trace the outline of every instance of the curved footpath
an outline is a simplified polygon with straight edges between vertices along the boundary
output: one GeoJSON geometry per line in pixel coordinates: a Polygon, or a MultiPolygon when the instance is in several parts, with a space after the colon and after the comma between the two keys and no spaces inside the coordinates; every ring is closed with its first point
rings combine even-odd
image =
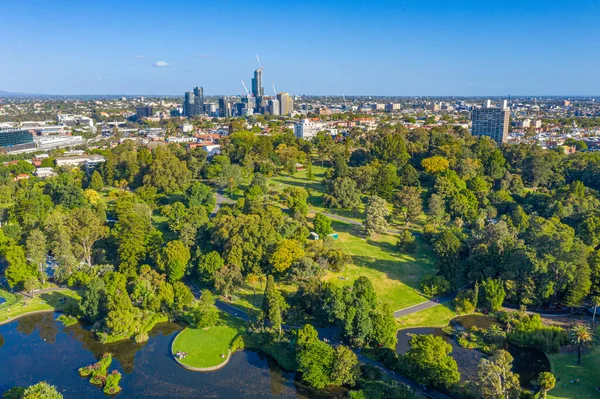
{"type": "Polygon", "coordinates": [[[6,324],[16,321],[21,318],[25,316],[28,316],[36,314],[47,313],[62,313],[62,311],[61,310],[51,309],[43,309],[45,310],[40,310],[29,312],[23,313],[9,319],[4,320],[0,322],[0,326],[6,324]]]}

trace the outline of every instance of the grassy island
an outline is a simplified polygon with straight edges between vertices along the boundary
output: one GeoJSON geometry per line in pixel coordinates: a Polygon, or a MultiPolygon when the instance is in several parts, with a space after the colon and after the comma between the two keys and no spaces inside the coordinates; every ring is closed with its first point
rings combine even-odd
{"type": "Polygon", "coordinates": [[[219,322],[215,326],[199,329],[189,327],[180,332],[175,339],[172,345],[172,352],[175,357],[178,352],[188,353],[184,358],[176,358],[179,363],[191,369],[209,369],[221,365],[228,357],[232,342],[238,335],[244,331],[243,322],[240,320],[221,312],[219,322]]]}

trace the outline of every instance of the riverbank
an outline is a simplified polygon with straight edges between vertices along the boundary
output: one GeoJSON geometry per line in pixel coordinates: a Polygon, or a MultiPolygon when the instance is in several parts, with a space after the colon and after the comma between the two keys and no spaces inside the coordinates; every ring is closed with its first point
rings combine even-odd
{"type": "Polygon", "coordinates": [[[70,306],[76,306],[80,300],[80,296],[77,291],[67,288],[58,288],[48,292],[34,293],[32,297],[26,296],[9,306],[6,306],[0,309],[0,325],[12,322],[24,316],[38,313],[51,312],[61,312],[70,306]]]}
{"type": "Polygon", "coordinates": [[[211,371],[216,370],[226,365],[230,358],[231,354],[231,346],[235,338],[245,331],[245,327],[243,321],[222,312],[219,313],[219,322],[214,326],[202,329],[188,327],[181,331],[175,338],[171,346],[171,353],[178,364],[190,370],[197,371],[211,371]],[[175,355],[181,352],[186,353],[185,357],[180,358],[175,355]]]}

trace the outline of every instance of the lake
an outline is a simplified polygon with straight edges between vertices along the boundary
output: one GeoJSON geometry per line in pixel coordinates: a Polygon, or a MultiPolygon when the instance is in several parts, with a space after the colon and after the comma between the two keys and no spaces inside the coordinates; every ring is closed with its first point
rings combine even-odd
{"type": "Polygon", "coordinates": [[[43,313],[24,317],[11,323],[0,326],[0,393],[14,386],[26,386],[42,381],[55,385],[66,398],[106,398],[101,389],[91,385],[88,380],[79,376],[77,368],[93,363],[105,352],[112,352],[114,360],[111,369],[118,369],[123,375],[121,382],[123,390],[116,397],[129,398],[143,397],[152,398],[313,398],[319,394],[296,381],[296,374],[282,371],[272,360],[260,352],[246,351],[235,353],[225,367],[215,372],[201,373],[186,370],[177,365],[170,355],[170,343],[183,326],[173,323],[160,323],[149,335],[149,342],[138,344],[128,341],[104,345],[95,340],[92,333],[78,325],[67,327],[56,321],[57,314],[43,313]]]}

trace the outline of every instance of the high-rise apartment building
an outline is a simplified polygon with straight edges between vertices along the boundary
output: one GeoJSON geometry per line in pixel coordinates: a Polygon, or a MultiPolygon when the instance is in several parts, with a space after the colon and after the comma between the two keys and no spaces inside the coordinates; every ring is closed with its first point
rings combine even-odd
{"type": "Polygon", "coordinates": [[[259,68],[254,71],[254,76],[252,79],[252,93],[255,98],[262,98],[264,95],[264,89],[262,85],[262,77],[263,69],[259,68]]]}
{"type": "Polygon", "coordinates": [[[289,94],[285,92],[282,92],[276,95],[279,102],[280,112],[281,115],[290,115],[293,111],[293,107],[294,103],[293,99],[289,94]]]}
{"type": "Polygon", "coordinates": [[[231,117],[232,115],[231,103],[228,98],[222,97],[220,98],[219,99],[219,116],[224,117],[231,117]]]}
{"type": "Polygon", "coordinates": [[[203,92],[203,87],[195,87],[194,90],[194,114],[197,115],[202,114],[203,112],[204,99],[203,92]]]}
{"type": "Polygon", "coordinates": [[[193,92],[189,91],[185,93],[184,97],[183,110],[183,115],[187,117],[189,117],[193,116],[193,113],[195,105],[195,96],[193,92]]]}
{"type": "Polygon", "coordinates": [[[492,107],[489,100],[485,102],[485,107],[473,109],[471,117],[472,125],[471,134],[475,136],[488,136],[498,143],[506,142],[508,136],[508,132],[510,117],[510,111],[507,105],[506,101],[504,101],[501,107],[492,107]]]}
{"type": "Polygon", "coordinates": [[[153,107],[149,105],[145,105],[147,106],[140,106],[136,107],[136,112],[137,120],[140,120],[144,118],[151,117],[153,116],[153,107]]]}
{"type": "Polygon", "coordinates": [[[275,98],[273,98],[268,100],[267,107],[267,112],[271,115],[280,115],[280,102],[275,98]]]}

